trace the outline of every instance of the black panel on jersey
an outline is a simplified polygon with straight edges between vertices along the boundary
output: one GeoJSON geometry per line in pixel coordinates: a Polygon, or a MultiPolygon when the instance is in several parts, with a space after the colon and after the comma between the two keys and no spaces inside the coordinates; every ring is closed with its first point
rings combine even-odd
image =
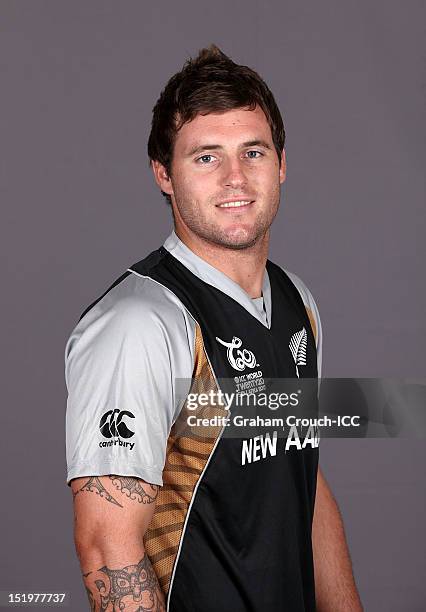
{"type": "MultiPolygon", "coordinates": [[[[170,612],[248,612],[270,612],[278,610],[289,612],[315,611],[315,595],[311,535],[318,461],[318,448],[279,450],[277,454],[248,465],[241,465],[241,439],[220,437],[193,499],[169,595],[170,612]]],[[[304,327],[308,336],[306,365],[300,368],[300,377],[316,378],[318,374],[315,341],[303,301],[297,289],[284,271],[268,260],[267,266],[271,287],[272,313],[271,329],[266,327],[229,296],[200,279],[163,248],[132,267],[135,272],[150,277],[169,289],[178,297],[200,326],[207,355],[217,378],[233,379],[236,373],[227,357],[226,348],[217,341],[217,337],[229,343],[234,336],[243,340],[243,347],[253,352],[265,378],[295,378],[295,364],[288,346],[292,335],[304,327]]]]}
{"type": "Polygon", "coordinates": [[[115,287],[123,281],[131,272],[127,271],[124,273],[117,279],[112,284],[102,295],[93,302],[84,310],[79,319],[80,321],[102,298],[104,297],[115,287]]]}

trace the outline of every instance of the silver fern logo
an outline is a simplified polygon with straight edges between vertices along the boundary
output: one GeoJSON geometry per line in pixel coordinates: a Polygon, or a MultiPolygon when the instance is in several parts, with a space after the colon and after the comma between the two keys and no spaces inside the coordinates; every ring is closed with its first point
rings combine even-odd
{"type": "Polygon", "coordinates": [[[306,364],[307,338],[307,333],[305,328],[303,326],[303,329],[293,334],[290,341],[289,345],[295,364],[297,377],[299,377],[299,372],[298,367],[307,365],[306,364]]]}
{"type": "Polygon", "coordinates": [[[227,348],[227,357],[231,366],[238,371],[243,371],[246,367],[253,368],[257,365],[255,356],[252,351],[245,349],[240,349],[242,341],[239,337],[234,336],[231,342],[226,342],[217,337],[216,340],[221,344],[227,348]],[[237,354],[233,354],[235,350],[237,354]]]}

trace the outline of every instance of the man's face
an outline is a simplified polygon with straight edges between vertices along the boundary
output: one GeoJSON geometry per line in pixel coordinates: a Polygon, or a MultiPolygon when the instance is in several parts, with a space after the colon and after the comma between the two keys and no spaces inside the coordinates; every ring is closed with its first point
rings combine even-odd
{"type": "Polygon", "coordinates": [[[285,179],[285,157],[284,150],[279,161],[273,142],[271,131],[265,115],[260,107],[252,111],[237,109],[218,114],[198,115],[190,122],[183,125],[176,137],[172,161],[170,178],[158,162],[153,162],[156,179],[162,190],[171,196],[176,228],[190,237],[195,237],[223,247],[241,249],[252,246],[265,235],[277,212],[280,198],[280,185],[285,179]]]}

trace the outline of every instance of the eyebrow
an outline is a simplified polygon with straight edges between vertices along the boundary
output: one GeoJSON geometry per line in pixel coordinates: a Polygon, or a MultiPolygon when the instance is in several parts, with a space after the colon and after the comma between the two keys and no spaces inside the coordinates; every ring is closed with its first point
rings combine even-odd
{"type": "MultiPolygon", "coordinates": [[[[202,145],[197,145],[188,152],[187,157],[189,157],[193,155],[204,151],[217,150],[222,150],[225,148],[218,144],[204,144],[202,145]]],[[[242,143],[239,148],[244,148],[254,146],[261,146],[271,151],[271,147],[269,143],[265,141],[260,139],[256,139],[242,143]]]]}

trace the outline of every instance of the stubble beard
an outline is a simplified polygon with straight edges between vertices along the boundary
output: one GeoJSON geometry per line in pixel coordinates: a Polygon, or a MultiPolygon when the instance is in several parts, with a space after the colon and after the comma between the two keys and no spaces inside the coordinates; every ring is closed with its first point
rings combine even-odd
{"type": "Polygon", "coordinates": [[[196,204],[189,206],[185,203],[185,198],[176,197],[176,205],[179,211],[180,216],[187,227],[196,235],[200,238],[216,246],[233,250],[244,250],[252,247],[262,240],[269,229],[277,213],[280,200],[280,189],[279,188],[269,195],[269,200],[273,199],[273,205],[266,210],[261,210],[252,224],[243,225],[237,220],[238,227],[234,229],[225,229],[214,221],[209,219],[203,212],[200,206],[196,204]]]}

